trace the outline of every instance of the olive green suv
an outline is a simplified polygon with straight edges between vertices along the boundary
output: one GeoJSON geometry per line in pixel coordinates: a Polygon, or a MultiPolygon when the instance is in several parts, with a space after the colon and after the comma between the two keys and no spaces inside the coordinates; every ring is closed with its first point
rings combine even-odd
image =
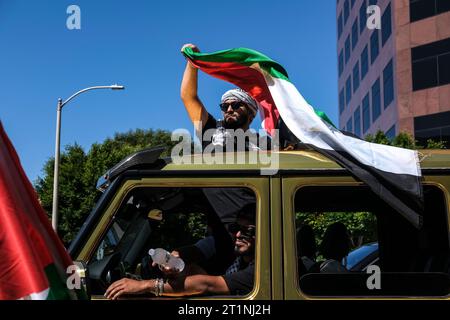
{"type": "MultiPolygon", "coordinates": [[[[141,151],[123,160],[99,179],[98,187],[103,193],[69,249],[72,258],[83,266],[85,284],[91,299],[104,299],[103,294],[110,283],[123,277],[140,279],[151,278],[155,273],[148,258],[148,249],[162,247],[170,251],[182,246],[190,245],[208,236],[210,216],[215,211],[204,191],[221,189],[228,196],[227,190],[241,189],[253,196],[256,202],[256,238],[253,290],[244,296],[208,296],[201,299],[322,299],[427,298],[448,299],[450,292],[449,214],[450,210],[450,152],[443,150],[421,150],[425,208],[422,229],[417,229],[380,199],[363,183],[333,161],[311,150],[276,152],[277,170],[271,174],[262,174],[267,164],[259,161],[245,161],[241,164],[213,163],[191,156],[185,162],[177,163],[159,157],[164,148],[154,148],[141,151]],[[349,235],[352,250],[367,243],[378,243],[377,258],[371,260],[370,264],[358,270],[339,270],[324,272],[323,265],[327,258],[322,248],[326,221],[335,222],[341,218],[351,230],[361,230],[359,234],[349,235]],[[305,268],[301,239],[297,230],[306,224],[315,230],[311,268],[305,268]],[[349,226],[348,221],[361,224],[361,216],[366,217],[362,226],[349,226]]],[[[233,202],[232,197],[223,201],[224,210],[233,202]]],[[[137,298],[152,299],[152,294],[137,298]]]]}

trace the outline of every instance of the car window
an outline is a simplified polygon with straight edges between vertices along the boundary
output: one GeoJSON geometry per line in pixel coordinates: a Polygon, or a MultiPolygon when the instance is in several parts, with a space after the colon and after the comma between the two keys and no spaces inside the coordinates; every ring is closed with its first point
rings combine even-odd
{"type": "Polygon", "coordinates": [[[124,205],[120,209],[116,215],[114,221],[103,239],[97,249],[91,261],[92,262],[101,260],[115,252],[117,247],[125,233],[126,230],[132,222],[136,217],[136,212],[138,212],[138,208],[132,204],[134,199],[133,195],[130,195],[126,200],[124,205]]]}
{"type": "Polygon", "coordinates": [[[365,186],[335,186],[318,187],[301,187],[295,194],[297,267],[299,289],[303,294],[321,296],[370,296],[374,295],[387,296],[444,296],[450,294],[450,260],[448,234],[447,209],[445,196],[439,188],[432,186],[424,186],[425,208],[423,218],[423,226],[419,231],[399,214],[380,200],[365,186]]]}
{"type": "Polygon", "coordinates": [[[234,249],[239,245],[238,240],[253,232],[253,237],[257,231],[255,222],[253,228],[242,226],[240,216],[247,214],[256,220],[256,197],[254,192],[247,188],[174,188],[138,187],[128,193],[113,218],[91,257],[88,264],[92,294],[102,295],[111,283],[124,277],[141,280],[167,277],[157,266],[152,265],[153,260],[148,250],[161,248],[169,252],[176,251],[187,267],[187,272],[224,276],[232,294],[244,295],[253,290],[253,269],[239,278],[231,273],[254,268],[254,262],[246,260],[235,265],[240,253],[234,249]]]}

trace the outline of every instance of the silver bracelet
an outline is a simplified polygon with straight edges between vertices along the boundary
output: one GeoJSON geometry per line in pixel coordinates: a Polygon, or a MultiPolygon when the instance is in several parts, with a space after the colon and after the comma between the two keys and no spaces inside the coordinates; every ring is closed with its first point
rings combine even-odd
{"type": "Polygon", "coordinates": [[[164,281],[161,277],[159,280],[158,278],[158,295],[161,296],[163,295],[164,291],[164,281]]]}

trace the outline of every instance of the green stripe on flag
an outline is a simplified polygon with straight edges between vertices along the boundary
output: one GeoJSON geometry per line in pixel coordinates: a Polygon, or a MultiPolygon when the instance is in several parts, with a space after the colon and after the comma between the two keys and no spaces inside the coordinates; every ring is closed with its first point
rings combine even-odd
{"type": "Polygon", "coordinates": [[[314,110],[316,114],[317,115],[324,121],[326,122],[333,127],[337,129],[337,128],[329,118],[323,111],[315,110],[314,108],[314,110]]]}
{"type": "Polygon", "coordinates": [[[50,290],[46,300],[67,300],[71,299],[70,293],[66,283],[60,276],[54,264],[49,264],[45,269],[45,273],[49,282],[50,290]]]}
{"type": "Polygon", "coordinates": [[[250,66],[256,63],[273,77],[280,78],[284,80],[289,81],[288,75],[285,69],[279,64],[268,57],[254,50],[246,48],[238,48],[219,51],[212,53],[202,53],[194,52],[192,48],[186,47],[183,52],[187,57],[193,60],[198,60],[207,62],[226,63],[237,63],[246,66],[250,66]]]}

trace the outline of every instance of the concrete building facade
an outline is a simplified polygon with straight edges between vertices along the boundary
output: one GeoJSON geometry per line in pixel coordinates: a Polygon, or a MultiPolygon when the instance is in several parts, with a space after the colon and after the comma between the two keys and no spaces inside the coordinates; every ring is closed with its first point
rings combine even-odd
{"type": "Polygon", "coordinates": [[[392,138],[400,132],[409,132],[423,145],[429,138],[450,142],[450,0],[337,0],[336,16],[338,36],[337,54],[338,58],[339,127],[362,137],[380,130],[392,138]],[[380,17],[380,29],[374,26],[380,17]],[[372,10],[367,14],[370,5],[372,10]]]}

